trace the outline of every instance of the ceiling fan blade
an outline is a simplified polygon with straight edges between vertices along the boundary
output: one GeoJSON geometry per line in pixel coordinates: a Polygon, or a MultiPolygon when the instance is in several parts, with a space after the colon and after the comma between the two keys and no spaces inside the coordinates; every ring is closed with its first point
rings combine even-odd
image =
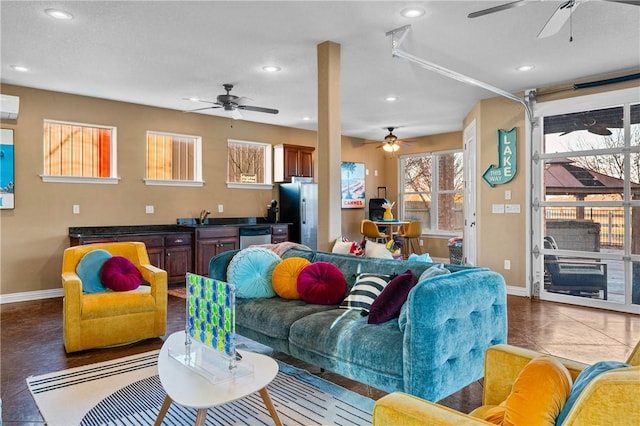
{"type": "Polygon", "coordinates": [[[579,2],[570,1],[564,3],[558,7],[552,16],[551,16],[538,35],[538,38],[544,38],[549,37],[558,33],[570,17],[572,12],[579,6],[579,2]]]}
{"type": "Polygon", "coordinates": [[[516,0],[516,1],[489,8],[468,14],[468,18],[474,18],[490,14],[520,6],[524,5],[526,3],[525,0],[516,0]]]}
{"type": "Polygon", "coordinates": [[[637,0],[605,0],[607,1],[621,3],[638,6],[640,6],[640,2],[637,0]]]}
{"type": "Polygon", "coordinates": [[[218,105],[211,105],[213,106],[209,106],[190,110],[182,111],[186,113],[192,112],[195,112],[205,110],[219,108],[222,106],[218,105]]]}
{"type": "Polygon", "coordinates": [[[272,109],[268,108],[260,107],[245,105],[238,105],[237,108],[240,109],[250,111],[266,113],[273,114],[277,114],[280,112],[276,109],[272,109]]]}
{"type": "Polygon", "coordinates": [[[238,105],[243,105],[249,102],[253,101],[253,99],[246,97],[238,97],[238,98],[234,100],[234,103],[238,105]]]}

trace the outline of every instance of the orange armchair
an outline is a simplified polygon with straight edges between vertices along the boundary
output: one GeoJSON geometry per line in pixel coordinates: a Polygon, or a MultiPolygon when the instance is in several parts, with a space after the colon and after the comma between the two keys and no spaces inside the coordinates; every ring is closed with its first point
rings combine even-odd
{"type": "Polygon", "coordinates": [[[167,302],[167,272],[151,265],[143,242],[116,242],[81,245],[68,248],[64,251],[61,277],[64,292],[63,307],[63,339],[66,352],[73,352],[93,348],[110,346],[123,344],[164,335],[166,328],[167,302]],[[76,267],[85,254],[96,249],[106,250],[112,255],[126,257],[137,267],[146,283],[135,290],[120,292],[83,293],[81,280],[76,271],[76,267]]]}

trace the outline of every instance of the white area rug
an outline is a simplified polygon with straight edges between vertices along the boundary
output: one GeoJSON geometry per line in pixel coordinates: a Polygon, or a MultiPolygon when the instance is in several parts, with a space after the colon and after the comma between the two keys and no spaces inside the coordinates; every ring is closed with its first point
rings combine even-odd
{"type": "MultiPolygon", "coordinates": [[[[110,361],[27,378],[27,384],[46,423],[50,426],[95,425],[152,425],[166,394],[159,381],[156,364],[159,351],[153,351],[110,361]]],[[[374,401],[304,371],[279,362],[280,372],[268,388],[272,400],[284,425],[370,425],[374,401]]],[[[272,425],[273,421],[257,393],[241,400],[209,409],[206,425],[272,425]]],[[[179,425],[194,424],[196,412],[173,403],[162,424],[169,425],[179,425]]]]}

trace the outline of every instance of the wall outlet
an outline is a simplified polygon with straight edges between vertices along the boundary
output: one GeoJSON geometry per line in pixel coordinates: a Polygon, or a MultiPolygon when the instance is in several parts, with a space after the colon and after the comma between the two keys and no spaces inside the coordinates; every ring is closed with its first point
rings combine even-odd
{"type": "Polygon", "coordinates": [[[146,214],[153,214],[154,212],[154,206],[152,205],[147,205],[146,204],[145,209],[146,214]]]}
{"type": "Polygon", "coordinates": [[[72,210],[73,214],[78,215],[76,214],[80,214],[80,206],[76,204],[74,204],[72,210]]]}
{"type": "Polygon", "coordinates": [[[504,194],[505,200],[511,200],[511,190],[505,190],[505,196],[504,194]]]}
{"type": "Polygon", "coordinates": [[[424,240],[420,239],[419,240],[419,246],[424,246],[424,240]]]}
{"type": "Polygon", "coordinates": [[[224,209],[223,204],[218,204],[218,213],[223,213],[224,211],[224,209]]]}
{"type": "Polygon", "coordinates": [[[510,270],[511,268],[510,260],[504,260],[504,269],[506,270],[510,270]]]}

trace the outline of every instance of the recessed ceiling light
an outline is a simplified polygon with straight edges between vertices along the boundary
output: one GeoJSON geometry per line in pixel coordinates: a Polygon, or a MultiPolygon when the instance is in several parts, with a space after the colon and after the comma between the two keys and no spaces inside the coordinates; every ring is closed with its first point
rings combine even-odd
{"type": "Polygon", "coordinates": [[[410,18],[416,18],[424,15],[425,14],[425,10],[421,8],[415,7],[410,7],[412,8],[407,8],[403,9],[400,13],[403,17],[410,18]]]}
{"type": "Polygon", "coordinates": [[[385,101],[389,102],[393,102],[397,100],[398,99],[394,96],[389,96],[385,98],[385,101]]]}
{"type": "Polygon", "coordinates": [[[273,73],[280,71],[281,69],[280,67],[273,65],[267,65],[262,67],[262,70],[266,72],[273,73]]]}
{"type": "Polygon", "coordinates": [[[22,72],[26,72],[29,71],[29,68],[26,67],[21,65],[10,65],[10,69],[11,68],[16,71],[22,72]]]}
{"type": "Polygon", "coordinates": [[[516,68],[517,71],[521,71],[526,72],[524,71],[529,71],[535,68],[533,65],[523,65],[516,68]]]}
{"type": "Polygon", "coordinates": [[[56,19],[63,20],[69,20],[73,19],[73,15],[70,13],[62,10],[50,8],[45,10],[45,13],[49,16],[56,19]]]}
{"type": "Polygon", "coordinates": [[[306,121],[310,121],[311,119],[311,117],[309,116],[306,116],[302,117],[302,120],[306,121]]]}
{"type": "Polygon", "coordinates": [[[197,102],[201,100],[197,97],[189,97],[185,99],[191,101],[193,102],[197,102]]]}

